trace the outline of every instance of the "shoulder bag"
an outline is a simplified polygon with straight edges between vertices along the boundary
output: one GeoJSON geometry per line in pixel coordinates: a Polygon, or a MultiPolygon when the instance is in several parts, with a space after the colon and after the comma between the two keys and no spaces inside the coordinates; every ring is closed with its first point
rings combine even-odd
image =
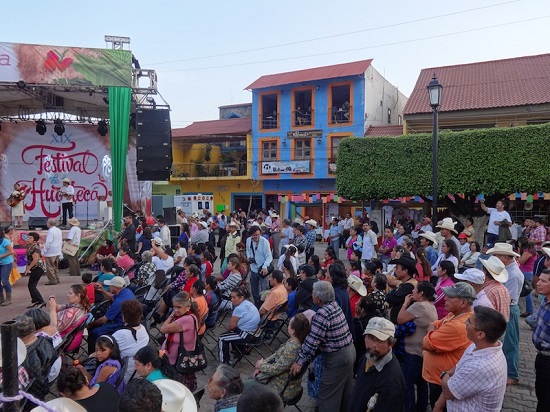
{"type": "Polygon", "coordinates": [[[70,256],[75,256],[78,252],[79,247],[70,243],[71,242],[65,241],[62,245],[62,253],[63,253],[70,256]]]}
{"type": "Polygon", "coordinates": [[[195,325],[196,341],[195,347],[193,351],[189,351],[185,349],[183,331],[179,332],[180,336],[178,355],[175,366],[176,371],[181,374],[187,374],[203,370],[208,366],[204,348],[197,334],[198,330],[196,318],[192,317],[195,325]]]}

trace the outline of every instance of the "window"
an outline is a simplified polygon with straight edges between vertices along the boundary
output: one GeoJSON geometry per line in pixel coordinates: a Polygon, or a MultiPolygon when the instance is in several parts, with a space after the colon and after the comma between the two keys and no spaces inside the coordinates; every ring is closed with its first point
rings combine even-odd
{"type": "Polygon", "coordinates": [[[338,85],[334,85],[330,87],[329,112],[331,116],[330,121],[331,124],[352,123],[352,107],[350,103],[352,101],[351,90],[351,83],[346,84],[338,85]]]}
{"type": "Polygon", "coordinates": [[[391,109],[388,108],[388,116],[387,120],[388,124],[391,124],[391,109]]]}
{"type": "Polygon", "coordinates": [[[260,113],[261,117],[260,122],[260,129],[278,129],[278,93],[268,93],[260,95],[260,113]]]}
{"type": "Polygon", "coordinates": [[[337,156],[337,152],[339,144],[344,137],[334,137],[331,139],[331,143],[330,152],[331,156],[330,160],[334,162],[336,162],[337,156]]]}
{"type": "Polygon", "coordinates": [[[276,161],[277,159],[277,142],[275,141],[267,141],[262,143],[262,160],[265,161],[276,161]]]}
{"type": "Polygon", "coordinates": [[[310,160],[311,158],[311,139],[295,139],[295,144],[294,159],[297,160],[310,160]]]}
{"type": "Polygon", "coordinates": [[[292,125],[296,127],[305,126],[311,126],[312,124],[313,108],[312,110],[313,98],[313,89],[302,89],[293,91],[294,103],[294,107],[292,125]]]}

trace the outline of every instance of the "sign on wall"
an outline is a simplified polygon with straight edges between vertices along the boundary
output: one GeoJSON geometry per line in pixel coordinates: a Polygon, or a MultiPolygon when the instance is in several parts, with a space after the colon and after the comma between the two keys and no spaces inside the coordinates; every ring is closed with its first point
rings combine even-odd
{"type": "Polygon", "coordinates": [[[289,173],[293,174],[302,173],[310,173],[310,161],[284,161],[282,162],[262,162],[262,174],[272,174],[289,173]]]}

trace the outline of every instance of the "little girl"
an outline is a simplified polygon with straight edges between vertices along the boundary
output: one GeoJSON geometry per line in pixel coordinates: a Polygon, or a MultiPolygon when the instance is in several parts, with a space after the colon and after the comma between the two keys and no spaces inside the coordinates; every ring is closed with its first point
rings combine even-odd
{"type": "Polygon", "coordinates": [[[89,381],[89,388],[93,387],[97,383],[102,382],[106,382],[115,388],[121,395],[125,386],[123,381],[117,388],[116,386],[117,380],[122,368],[122,362],[120,354],[120,350],[116,340],[111,335],[101,335],[96,341],[94,357],[97,359],[98,364],[93,379],[91,376],[81,364],[80,368],[89,381]]]}
{"type": "Polygon", "coordinates": [[[211,254],[207,251],[204,251],[201,256],[201,280],[205,281],[205,279],[209,277],[212,273],[213,272],[213,268],[211,260],[212,258],[211,254]]]}

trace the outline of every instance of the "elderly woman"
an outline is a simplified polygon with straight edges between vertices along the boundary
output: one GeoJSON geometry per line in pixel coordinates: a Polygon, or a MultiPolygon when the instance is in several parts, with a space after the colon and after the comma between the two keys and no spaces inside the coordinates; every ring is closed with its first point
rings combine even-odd
{"type": "Polygon", "coordinates": [[[64,337],[80,324],[88,315],[90,310],[90,306],[85,286],[78,284],[70,286],[67,296],[67,304],[61,305],[57,303],[55,295],[50,296],[48,307],[51,320],[51,324],[56,326],[62,338],[64,337]]]}
{"type": "MultiPolygon", "coordinates": [[[[290,338],[273,354],[265,359],[259,359],[256,363],[255,379],[265,384],[273,389],[277,394],[283,390],[290,372],[290,368],[297,356],[304,341],[310,330],[310,322],[304,314],[299,314],[290,320],[288,327],[288,331],[290,338]]],[[[289,383],[283,394],[283,399],[287,400],[295,397],[301,391],[301,380],[294,380],[289,383]]]]}
{"type": "Polygon", "coordinates": [[[39,236],[36,232],[29,232],[27,235],[27,249],[26,256],[27,264],[23,276],[29,276],[28,288],[31,299],[31,305],[26,308],[41,307],[47,306],[41,294],[37,288],[38,283],[45,271],[45,265],[41,255],[42,255],[40,247],[38,244],[39,236]]]}
{"type": "MultiPolygon", "coordinates": [[[[199,316],[196,305],[192,300],[191,296],[186,292],[181,292],[173,297],[173,312],[161,326],[160,332],[166,335],[166,339],[163,345],[163,349],[165,350],[171,365],[175,365],[178,357],[180,340],[183,336],[183,341],[185,349],[189,351],[193,351],[198,338],[199,316]]],[[[195,373],[181,374],[181,382],[192,391],[196,390],[197,383],[195,373]]]]}
{"type": "Polygon", "coordinates": [[[44,337],[35,335],[36,331],[33,320],[29,316],[22,315],[15,318],[18,337],[22,340],[26,347],[27,351],[27,355],[22,365],[26,370],[30,378],[35,380],[30,390],[31,394],[42,401],[48,392],[49,386],[48,376],[50,371],[51,366],[57,357],[51,340],[44,337]]]}
{"type": "Polygon", "coordinates": [[[120,351],[121,358],[127,357],[130,359],[124,379],[125,383],[129,381],[133,374],[135,369],[133,360],[132,360],[137,351],[147,345],[149,341],[149,336],[145,327],[140,323],[143,316],[143,307],[141,303],[134,299],[130,299],[121,303],[121,309],[123,320],[125,324],[125,328],[117,330],[112,336],[117,341],[120,351]]]}
{"type": "Polygon", "coordinates": [[[214,412],[228,411],[235,410],[239,396],[243,392],[244,386],[238,371],[229,366],[224,364],[220,364],[212,376],[208,380],[207,386],[210,398],[216,401],[214,408],[214,412]]]}
{"type": "Polygon", "coordinates": [[[445,306],[449,313],[442,319],[433,322],[428,326],[427,333],[423,339],[423,363],[422,378],[428,382],[430,390],[430,403],[433,408],[441,393],[441,373],[455,367],[466,349],[471,343],[467,336],[465,321],[473,314],[472,305],[476,297],[476,292],[472,286],[464,282],[458,282],[452,286],[442,289],[446,296],[445,306]]]}
{"type": "Polygon", "coordinates": [[[437,312],[433,302],[435,299],[435,289],[431,283],[426,281],[421,281],[414,288],[412,294],[406,296],[405,301],[398,314],[397,320],[399,325],[412,321],[416,326],[415,332],[405,338],[405,351],[402,362],[402,368],[406,386],[405,407],[405,412],[424,411],[427,409],[428,401],[428,384],[422,377],[422,341],[427,332],[428,326],[438,319],[437,312]]]}
{"type": "Polygon", "coordinates": [[[307,362],[311,362],[316,355],[322,357],[324,366],[320,379],[318,398],[319,412],[348,411],[348,401],[352,386],[353,376],[353,367],[355,359],[355,352],[350,331],[344,314],[340,306],[336,303],[333,286],[328,282],[316,282],[313,286],[313,302],[319,308],[311,321],[311,330],[304,342],[296,360],[291,367],[291,374],[298,374],[307,362]]]}
{"type": "Polygon", "coordinates": [[[132,281],[135,285],[139,286],[143,286],[152,284],[155,278],[154,273],[155,275],[156,267],[152,262],[153,254],[151,251],[147,250],[142,253],[141,258],[141,264],[137,270],[136,275],[132,281]]]}

